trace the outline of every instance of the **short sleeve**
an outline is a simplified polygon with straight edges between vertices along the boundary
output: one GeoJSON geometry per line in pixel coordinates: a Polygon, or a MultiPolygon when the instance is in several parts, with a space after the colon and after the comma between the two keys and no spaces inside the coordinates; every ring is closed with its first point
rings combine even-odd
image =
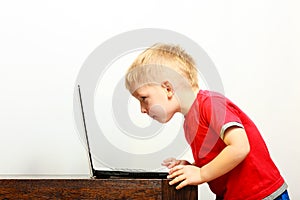
{"type": "Polygon", "coordinates": [[[204,100],[201,109],[202,116],[204,117],[206,122],[209,129],[214,131],[223,141],[224,137],[224,134],[227,129],[234,126],[242,128],[244,128],[240,118],[239,117],[239,111],[233,103],[225,97],[219,94],[211,94],[204,100]]]}

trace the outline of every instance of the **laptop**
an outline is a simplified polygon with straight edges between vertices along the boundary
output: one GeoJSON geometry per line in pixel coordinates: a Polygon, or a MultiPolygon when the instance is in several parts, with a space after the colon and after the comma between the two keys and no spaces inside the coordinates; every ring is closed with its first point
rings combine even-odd
{"type": "Polygon", "coordinates": [[[78,85],[78,92],[80,103],[82,118],[84,127],[85,135],[85,141],[87,146],[88,156],[91,178],[110,178],[115,177],[134,178],[155,179],[166,179],[168,174],[167,172],[149,171],[147,171],[143,169],[131,169],[133,168],[127,169],[112,169],[108,168],[107,170],[103,169],[99,170],[94,168],[91,152],[88,135],[87,129],[87,125],[84,113],[83,103],[83,99],[81,93],[80,85],[78,85]]]}

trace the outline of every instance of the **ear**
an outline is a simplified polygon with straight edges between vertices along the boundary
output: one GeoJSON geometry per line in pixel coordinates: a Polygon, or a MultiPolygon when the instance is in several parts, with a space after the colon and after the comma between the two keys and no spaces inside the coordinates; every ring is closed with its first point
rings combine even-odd
{"type": "Polygon", "coordinates": [[[173,97],[174,93],[174,89],[172,85],[169,81],[165,81],[161,83],[161,85],[165,90],[167,94],[167,96],[169,99],[173,97]]]}

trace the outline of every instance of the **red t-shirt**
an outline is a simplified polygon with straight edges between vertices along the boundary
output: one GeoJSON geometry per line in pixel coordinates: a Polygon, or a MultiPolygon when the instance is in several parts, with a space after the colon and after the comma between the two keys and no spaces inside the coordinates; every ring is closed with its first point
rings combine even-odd
{"type": "Polygon", "coordinates": [[[217,196],[232,200],[255,200],[262,199],[278,191],[285,183],[277,168],[271,158],[265,143],[259,131],[255,125],[245,113],[229,100],[222,95],[214,92],[201,90],[198,94],[196,99],[189,111],[186,115],[184,124],[185,136],[191,147],[196,166],[201,167],[205,165],[215,158],[226,146],[222,139],[227,128],[234,126],[244,128],[247,134],[250,145],[250,151],[245,160],[228,173],[208,183],[211,189],[217,196]]]}

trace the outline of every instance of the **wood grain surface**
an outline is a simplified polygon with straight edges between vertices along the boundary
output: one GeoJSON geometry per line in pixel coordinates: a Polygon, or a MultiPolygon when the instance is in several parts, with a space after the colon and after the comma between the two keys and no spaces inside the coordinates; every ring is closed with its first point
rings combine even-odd
{"type": "Polygon", "coordinates": [[[144,199],[151,200],[197,200],[198,196],[197,186],[189,186],[177,191],[174,186],[168,186],[168,180],[154,179],[124,179],[112,178],[110,179],[0,179],[0,200],[19,199],[75,199],[79,199],[118,200],[140,200],[144,199]]]}

